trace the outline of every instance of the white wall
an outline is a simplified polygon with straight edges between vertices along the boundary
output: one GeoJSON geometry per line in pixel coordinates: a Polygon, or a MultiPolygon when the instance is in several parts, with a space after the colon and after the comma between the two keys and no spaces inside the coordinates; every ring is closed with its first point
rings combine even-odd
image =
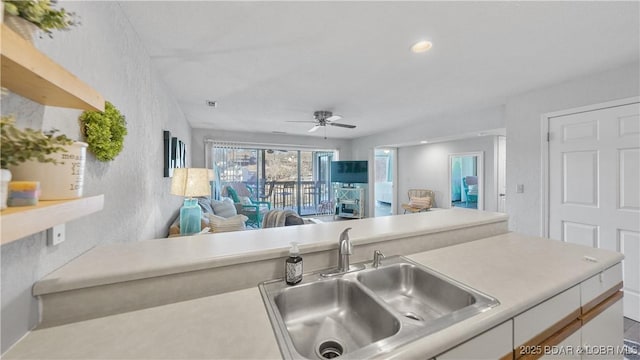
{"type": "Polygon", "coordinates": [[[496,177],[494,173],[497,169],[494,164],[496,136],[484,136],[440,143],[398,148],[398,203],[397,208],[398,214],[402,214],[401,203],[408,203],[407,191],[412,188],[429,189],[435,191],[436,201],[436,206],[446,208],[450,207],[448,191],[449,191],[449,155],[470,152],[482,152],[484,156],[484,174],[483,178],[484,184],[484,209],[488,211],[496,211],[496,195],[494,183],[496,177]]]}
{"type": "MultiPolygon", "coordinates": [[[[128,131],[123,151],[114,161],[107,163],[98,162],[91,154],[87,158],[84,195],[105,194],[104,210],[66,224],[66,241],[54,247],[47,247],[45,232],[39,233],[1,246],[1,323],[3,352],[38,322],[37,300],[31,296],[31,288],[34,282],[98,244],[134,241],[165,236],[170,222],[180,206],[181,199],[169,194],[170,179],[163,177],[163,149],[162,130],[169,130],[190,146],[191,130],[176,103],[152,68],[150,58],[116,2],[78,2],[61,3],[67,10],[74,11],[82,17],[82,25],[67,32],[56,32],[53,38],[36,39],[36,46],[79,78],[91,85],[117,106],[126,117],[128,131]]],[[[2,97],[2,114],[17,114],[19,125],[45,129],[58,128],[72,138],[81,139],[77,119],[80,111],[42,106],[15,95],[2,97]]]]}
{"type": "Polygon", "coordinates": [[[616,69],[592,75],[511,97],[506,101],[505,114],[507,129],[507,198],[506,202],[507,212],[510,216],[510,229],[528,235],[542,235],[541,230],[541,116],[546,113],[640,95],[640,63],[636,62],[616,69]],[[516,184],[524,184],[524,193],[516,193],[516,184]]]}
{"type": "MultiPolygon", "coordinates": [[[[417,144],[422,140],[428,140],[456,136],[462,134],[474,134],[478,132],[501,128],[505,127],[502,105],[488,108],[477,109],[472,111],[463,111],[422,119],[410,125],[403,125],[394,130],[355,139],[352,142],[352,159],[357,160],[368,160],[374,152],[375,147],[387,146],[394,147],[410,144],[417,144]]],[[[394,119],[388,119],[391,123],[394,119]]]]}
{"type": "Polygon", "coordinates": [[[339,156],[341,160],[349,160],[351,157],[351,140],[316,137],[252,132],[241,132],[207,129],[193,129],[192,134],[192,161],[194,167],[205,167],[205,147],[204,143],[205,139],[251,143],[289,145],[300,145],[306,147],[314,147],[317,149],[335,149],[339,151],[339,156]]]}
{"type": "MultiPolygon", "coordinates": [[[[463,134],[474,134],[484,131],[505,128],[503,106],[497,106],[468,111],[464,111],[427,118],[408,125],[403,125],[394,130],[355,139],[351,142],[351,160],[367,160],[372,161],[375,148],[384,146],[400,148],[404,150],[412,148],[405,145],[411,143],[416,144],[423,140],[438,139],[452,137],[458,137],[463,134]]],[[[398,159],[397,182],[406,181],[414,176],[415,170],[410,167],[402,168],[401,150],[398,151],[398,159]]],[[[396,209],[400,209],[400,205],[406,201],[407,188],[400,187],[396,184],[395,188],[398,189],[396,209]]],[[[375,195],[370,192],[368,196],[368,213],[374,214],[375,195]]],[[[397,210],[396,214],[402,214],[402,211],[397,210]]],[[[416,188],[423,188],[424,184],[416,188]]]]}

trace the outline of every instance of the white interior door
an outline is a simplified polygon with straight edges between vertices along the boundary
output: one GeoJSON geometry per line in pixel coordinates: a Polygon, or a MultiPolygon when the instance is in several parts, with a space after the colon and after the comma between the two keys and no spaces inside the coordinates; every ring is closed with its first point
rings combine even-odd
{"type": "Polygon", "coordinates": [[[640,322],[640,103],[625,105],[549,118],[549,234],[550,238],[583,245],[622,252],[626,256],[623,263],[624,287],[624,315],[640,322]]]}

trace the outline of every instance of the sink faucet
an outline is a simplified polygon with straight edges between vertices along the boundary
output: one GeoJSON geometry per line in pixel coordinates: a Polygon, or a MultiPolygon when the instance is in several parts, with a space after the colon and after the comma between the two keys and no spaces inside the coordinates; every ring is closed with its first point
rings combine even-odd
{"type": "Polygon", "coordinates": [[[352,229],[347,227],[340,235],[339,239],[338,256],[338,272],[345,272],[349,271],[350,265],[349,260],[349,256],[353,254],[353,249],[351,241],[350,241],[348,232],[352,229]]]}

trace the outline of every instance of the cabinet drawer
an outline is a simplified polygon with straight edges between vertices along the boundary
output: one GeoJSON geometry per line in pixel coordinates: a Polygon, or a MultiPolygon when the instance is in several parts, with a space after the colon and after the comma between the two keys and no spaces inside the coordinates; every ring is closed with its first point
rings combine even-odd
{"type": "Polygon", "coordinates": [[[518,348],[523,344],[535,345],[539,344],[553,334],[577,319],[580,314],[580,286],[577,285],[543,302],[514,318],[514,343],[516,351],[516,357],[518,357],[518,348]]]}
{"type": "Polygon", "coordinates": [[[507,355],[512,355],[513,348],[512,337],[513,326],[511,319],[495,327],[440,355],[435,359],[440,360],[463,359],[467,360],[474,359],[500,359],[507,355]]]}
{"type": "Polygon", "coordinates": [[[586,313],[598,304],[622,288],[622,264],[619,263],[584,281],[580,284],[581,290],[581,300],[582,312],[586,313]]]}

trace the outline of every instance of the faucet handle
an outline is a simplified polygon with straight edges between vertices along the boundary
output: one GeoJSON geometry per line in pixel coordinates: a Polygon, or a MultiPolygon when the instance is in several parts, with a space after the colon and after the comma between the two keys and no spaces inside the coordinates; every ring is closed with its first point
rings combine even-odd
{"type": "Polygon", "coordinates": [[[374,253],[373,259],[373,263],[372,263],[375,268],[378,268],[381,264],[382,259],[386,258],[385,257],[385,255],[379,250],[375,250],[374,253]]]}

